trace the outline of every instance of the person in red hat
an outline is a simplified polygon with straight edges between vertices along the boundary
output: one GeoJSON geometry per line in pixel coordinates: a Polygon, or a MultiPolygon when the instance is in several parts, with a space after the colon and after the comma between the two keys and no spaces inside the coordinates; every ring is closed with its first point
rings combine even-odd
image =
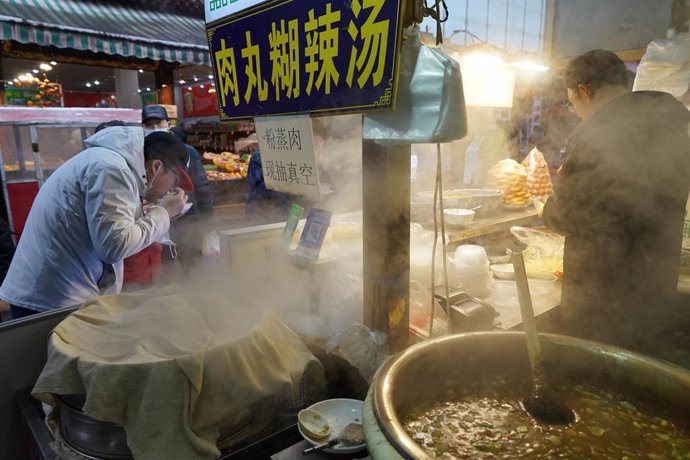
{"type": "MultiPolygon", "coordinates": [[[[152,188],[149,200],[145,200],[143,204],[144,214],[148,213],[151,208],[157,205],[158,200],[167,194],[178,194],[181,190],[186,193],[193,193],[195,188],[188,173],[187,166],[189,162],[189,156],[183,143],[166,131],[154,131],[145,136],[145,155],[147,164],[151,169],[152,178],[150,184],[152,188]],[[179,148],[181,144],[185,148],[184,152],[179,148]],[[160,176],[156,176],[160,172],[164,173],[160,176]],[[172,175],[165,173],[172,171],[172,175]]],[[[124,289],[130,289],[151,284],[159,278],[161,271],[163,245],[161,241],[169,242],[167,233],[164,238],[156,241],[139,252],[129,257],[124,260],[123,285],[124,289]]]]}

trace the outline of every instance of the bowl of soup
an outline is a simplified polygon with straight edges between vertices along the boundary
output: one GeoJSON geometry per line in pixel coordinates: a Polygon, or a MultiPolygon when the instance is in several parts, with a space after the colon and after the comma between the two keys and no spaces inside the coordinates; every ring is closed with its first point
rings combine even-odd
{"type": "Polygon", "coordinates": [[[666,362],[607,345],[559,335],[540,334],[546,372],[557,396],[575,411],[576,421],[569,425],[544,425],[537,422],[523,409],[521,401],[532,391],[524,335],[520,332],[487,332],[455,335],[425,341],[401,352],[382,366],[369,390],[364,410],[364,429],[370,451],[374,459],[489,458],[639,458],[640,452],[650,459],[686,458],[690,451],[690,371],[666,362]]]}

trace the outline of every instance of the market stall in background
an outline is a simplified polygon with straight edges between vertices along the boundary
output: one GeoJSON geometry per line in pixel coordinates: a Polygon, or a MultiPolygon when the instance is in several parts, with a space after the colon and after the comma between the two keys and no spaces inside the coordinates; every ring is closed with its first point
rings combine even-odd
{"type": "Polygon", "coordinates": [[[0,108],[0,139],[1,167],[4,203],[10,229],[18,241],[33,201],[40,187],[53,171],[72,157],[84,149],[83,140],[90,136],[99,124],[113,120],[121,120],[132,125],[139,125],[141,121],[141,111],[130,109],[83,109],[45,108],[40,110],[20,108],[0,108]]]}

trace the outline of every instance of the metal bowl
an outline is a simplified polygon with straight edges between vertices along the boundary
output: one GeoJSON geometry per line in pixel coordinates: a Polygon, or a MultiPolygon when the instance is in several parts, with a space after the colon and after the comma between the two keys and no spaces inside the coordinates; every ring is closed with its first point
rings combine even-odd
{"type": "Polygon", "coordinates": [[[75,450],[88,456],[110,460],[128,460],[134,458],[127,444],[127,437],[123,428],[116,424],[95,420],[80,410],[81,406],[75,407],[70,402],[83,405],[83,395],[71,395],[67,397],[56,395],[60,420],[60,432],[65,442],[75,450]]]}
{"type": "Polygon", "coordinates": [[[477,209],[477,216],[489,216],[497,214],[500,211],[502,194],[500,190],[492,189],[457,189],[450,192],[464,193],[470,195],[470,201],[467,207],[469,208],[473,208],[477,206],[481,206],[481,208],[477,209]]]}
{"type": "MultiPolygon", "coordinates": [[[[449,336],[426,341],[409,348],[388,361],[379,371],[365,403],[364,416],[365,435],[374,459],[387,459],[395,458],[426,459],[431,458],[404,431],[401,420],[414,408],[439,399],[447,384],[455,386],[481,377],[507,373],[515,382],[530,381],[524,334],[520,332],[488,332],[449,336]],[[432,386],[419,382],[436,382],[432,386]]],[[[654,401],[679,420],[686,420],[690,409],[690,371],[665,362],[610,346],[560,335],[540,334],[546,371],[554,383],[583,383],[615,389],[628,397],[654,401]]]]}

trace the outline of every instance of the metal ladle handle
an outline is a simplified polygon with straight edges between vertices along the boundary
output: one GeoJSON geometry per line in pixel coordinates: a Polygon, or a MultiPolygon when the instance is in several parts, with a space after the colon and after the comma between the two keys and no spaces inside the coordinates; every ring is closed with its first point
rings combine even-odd
{"type": "Polygon", "coordinates": [[[535,386],[540,386],[543,382],[543,366],[542,355],[529,287],[523,255],[521,252],[513,252],[511,256],[515,277],[524,331],[527,339],[527,346],[530,364],[533,374],[535,386]]]}

